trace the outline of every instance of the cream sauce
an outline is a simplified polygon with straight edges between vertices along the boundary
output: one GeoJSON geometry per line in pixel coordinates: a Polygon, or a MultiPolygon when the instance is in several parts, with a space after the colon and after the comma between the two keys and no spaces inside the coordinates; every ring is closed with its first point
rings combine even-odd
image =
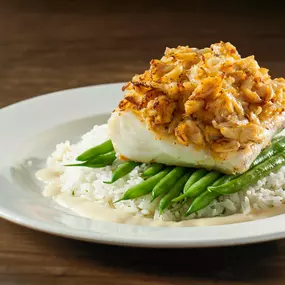
{"type": "Polygon", "coordinates": [[[46,185],[43,194],[53,198],[55,202],[56,202],[62,206],[70,209],[79,215],[85,217],[95,220],[106,221],[128,224],[150,226],[180,227],[201,226],[210,226],[245,222],[273,216],[285,213],[285,206],[276,207],[265,211],[261,210],[255,210],[248,214],[239,213],[228,216],[207,218],[201,218],[178,222],[158,220],[137,216],[132,213],[125,211],[106,207],[97,202],[87,200],[86,198],[80,197],[75,197],[71,196],[67,193],[61,192],[59,180],[59,174],[49,169],[42,169],[36,173],[37,179],[44,181],[46,185]]]}
{"type": "Polygon", "coordinates": [[[38,170],[35,175],[37,179],[45,183],[46,184],[44,188],[43,195],[49,197],[54,197],[60,193],[61,192],[59,173],[50,169],[45,168],[45,169],[38,170]]]}
{"type": "Polygon", "coordinates": [[[45,168],[38,171],[37,171],[35,175],[37,179],[44,182],[45,183],[59,183],[60,181],[59,177],[59,173],[51,169],[45,168]]]}

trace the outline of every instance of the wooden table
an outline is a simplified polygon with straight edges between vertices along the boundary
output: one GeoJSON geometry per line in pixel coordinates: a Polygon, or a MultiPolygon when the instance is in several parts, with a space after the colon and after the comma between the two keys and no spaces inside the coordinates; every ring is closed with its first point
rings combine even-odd
{"type": "MultiPolygon", "coordinates": [[[[271,69],[274,76],[285,76],[285,23],[281,6],[275,5],[260,7],[252,1],[235,1],[230,3],[236,8],[230,8],[228,1],[199,1],[178,1],[167,4],[162,1],[156,4],[143,3],[137,4],[133,1],[46,1],[42,0],[26,1],[0,1],[0,108],[30,97],[57,90],[101,83],[126,81],[135,73],[143,71],[148,65],[149,59],[161,56],[166,46],[186,45],[203,47],[220,40],[230,41],[238,47],[242,55],[255,54],[260,64],[271,69]]],[[[0,246],[0,284],[105,284],[132,284],[136,285],[157,284],[285,284],[285,240],[239,247],[211,249],[190,249],[172,250],[127,248],[84,243],[37,232],[0,220],[1,229],[0,246]]]]}

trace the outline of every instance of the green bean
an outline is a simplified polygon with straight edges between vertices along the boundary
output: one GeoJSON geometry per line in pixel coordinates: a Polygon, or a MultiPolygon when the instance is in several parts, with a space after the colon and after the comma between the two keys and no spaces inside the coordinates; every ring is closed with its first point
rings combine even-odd
{"type": "Polygon", "coordinates": [[[152,193],[153,200],[159,196],[164,194],[175,185],[175,184],[182,176],[187,170],[186,168],[182,167],[175,167],[163,178],[159,181],[157,185],[153,188],[152,193]]]}
{"type": "Polygon", "coordinates": [[[177,202],[185,198],[191,197],[195,197],[200,195],[201,194],[206,190],[208,186],[213,184],[213,182],[219,178],[221,174],[218,172],[211,172],[196,182],[189,188],[187,192],[172,200],[174,201],[171,202],[177,202]]]}
{"type": "Polygon", "coordinates": [[[113,149],[113,151],[111,151],[107,153],[102,154],[98,156],[93,159],[87,160],[93,163],[108,163],[112,164],[113,162],[116,158],[116,153],[113,149]]]}
{"type": "Polygon", "coordinates": [[[69,164],[64,166],[83,166],[93,168],[103,167],[109,165],[111,165],[116,158],[116,154],[115,151],[111,151],[111,152],[106,153],[98,156],[93,159],[92,159],[80,164],[69,164]],[[102,165],[104,166],[101,166],[102,165]]]}
{"type": "Polygon", "coordinates": [[[204,169],[199,169],[195,171],[190,177],[186,183],[183,190],[183,193],[186,193],[189,188],[196,182],[206,175],[209,172],[204,169]]]}
{"type": "Polygon", "coordinates": [[[69,167],[70,166],[74,167],[72,166],[77,166],[93,168],[100,168],[105,167],[109,165],[108,163],[102,164],[94,163],[96,164],[94,164],[90,162],[83,162],[85,163],[73,164],[64,165],[69,167]]]}
{"type": "Polygon", "coordinates": [[[285,138],[283,137],[277,137],[273,143],[268,147],[263,150],[257,157],[252,164],[251,167],[252,168],[257,165],[261,163],[267,159],[275,155],[276,154],[281,152],[284,151],[285,147],[285,138]]]}
{"type": "Polygon", "coordinates": [[[156,163],[152,164],[143,172],[142,177],[147,177],[152,176],[158,173],[164,166],[164,165],[159,163],[156,163]]]}
{"type": "Polygon", "coordinates": [[[223,184],[229,181],[230,180],[227,180],[231,178],[228,176],[223,176],[221,177],[214,182],[211,186],[215,186],[223,184]]]}
{"type": "Polygon", "coordinates": [[[278,153],[250,170],[236,178],[228,182],[221,185],[209,187],[208,190],[222,194],[231,194],[237,192],[254,184],[259,180],[272,172],[280,169],[285,163],[285,153],[278,153]]]}
{"type": "Polygon", "coordinates": [[[201,194],[202,195],[197,196],[191,204],[185,215],[186,216],[187,216],[204,208],[210,204],[213,200],[219,196],[220,196],[220,194],[215,192],[211,192],[207,190],[206,191],[201,194]]]}
{"type": "Polygon", "coordinates": [[[240,175],[225,175],[219,178],[219,179],[215,181],[213,185],[210,186],[219,185],[220,185],[228,182],[239,176],[240,175]]]}
{"type": "Polygon", "coordinates": [[[183,175],[174,186],[160,201],[159,206],[159,210],[160,214],[166,209],[169,207],[173,199],[179,195],[182,191],[185,184],[189,178],[191,174],[192,173],[187,173],[183,175]]]}
{"type": "MultiPolygon", "coordinates": [[[[196,212],[201,209],[204,208],[210,204],[213,200],[219,196],[220,196],[220,194],[215,192],[211,192],[207,190],[195,198],[191,204],[185,215],[186,217],[194,212],[196,212]]],[[[224,178],[229,178],[229,176],[222,176],[213,183],[212,186],[216,186],[221,184],[225,182],[227,180],[224,178]]]]}
{"type": "Polygon", "coordinates": [[[145,195],[150,193],[155,186],[163,177],[169,173],[170,169],[171,168],[167,168],[165,169],[153,176],[148,179],[137,185],[132,187],[125,192],[122,198],[121,198],[117,201],[115,203],[123,200],[134,199],[145,195]]]}
{"type": "Polygon", "coordinates": [[[271,144],[272,144],[281,140],[285,138],[284,136],[276,136],[271,140],[271,144]]]}
{"type": "Polygon", "coordinates": [[[108,184],[112,184],[113,183],[119,179],[123,177],[132,171],[135,167],[139,165],[140,163],[135,162],[131,161],[127,161],[119,165],[117,169],[113,172],[111,181],[105,181],[104,183],[108,184]]]}
{"type": "Polygon", "coordinates": [[[111,140],[109,140],[105,142],[90,149],[89,149],[77,157],[76,160],[81,161],[87,161],[99,155],[107,153],[113,150],[114,149],[111,140]]]}

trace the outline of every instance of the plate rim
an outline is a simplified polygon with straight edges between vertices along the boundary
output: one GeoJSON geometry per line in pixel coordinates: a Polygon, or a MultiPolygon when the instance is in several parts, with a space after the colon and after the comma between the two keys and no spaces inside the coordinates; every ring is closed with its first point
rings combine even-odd
{"type": "MultiPolygon", "coordinates": [[[[212,242],[207,241],[201,242],[190,243],[186,241],[182,242],[168,241],[163,241],[143,240],[145,241],[131,239],[127,238],[117,237],[115,241],[113,237],[107,237],[101,238],[100,236],[94,237],[77,234],[70,234],[69,231],[63,231],[59,232],[54,229],[46,227],[39,227],[30,219],[28,217],[26,222],[16,218],[11,214],[9,210],[3,210],[0,206],[0,217],[14,224],[30,229],[38,231],[44,233],[60,237],[87,242],[104,244],[109,245],[124,246],[129,247],[152,248],[210,248],[217,247],[240,246],[249,244],[253,244],[277,240],[281,239],[285,237],[284,233],[269,234],[260,236],[247,237],[241,238],[237,240],[229,240],[223,241],[223,240],[212,242]]],[[[138,225],[133,225],[136,227],[143,227],[138,225]]]]}

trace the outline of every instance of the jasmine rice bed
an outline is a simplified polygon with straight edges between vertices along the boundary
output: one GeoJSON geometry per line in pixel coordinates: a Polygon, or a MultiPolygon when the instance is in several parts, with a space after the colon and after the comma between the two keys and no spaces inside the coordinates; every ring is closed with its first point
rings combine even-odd
{"type": "Polygon", "coordinates": [[[285,201],[285,167],[283,167],[276,173],[272,173],[268,176],[258,181],[256,185],[245,190],[234,194],[221,196],[204,209],[185,217],[185,213],[189,207],[189,204],[176,203],[160,215],[157,209],[159,198],[151,202],[151,194],[133,200],[129,200],[113,203],[122,197],[126,190],[133,186],[142,182],[141,174],[146,168],[145,164],[136,167],[131,173],[112,184],[105,184],[104,181],[111,180],[112,174],[112,166],[101,168],[73,167],[66,167],[64,165],[76,162],[75,158],[86,150],[109,139],[107,125],[96,126],[89,132],[83,135],[80,141],[76,144],[71,145],[69,141],[64,142],[57,145],[55,150],[47,161],[47,167],[52,170],[58,173],[60,180],[60,185],[61,191],[69,194],[70,196],[83,197],[90,201],[94,201],[110,208],[123,210],[132,213],[137,216],[142,216],[148,218],[158,219],[166,221],[178,221],[204,217],[225,216],[237,213],[242,213],[247,214],[253,209],[260,209],[265,210],[274,207],[281,206],[285,201]]]}

